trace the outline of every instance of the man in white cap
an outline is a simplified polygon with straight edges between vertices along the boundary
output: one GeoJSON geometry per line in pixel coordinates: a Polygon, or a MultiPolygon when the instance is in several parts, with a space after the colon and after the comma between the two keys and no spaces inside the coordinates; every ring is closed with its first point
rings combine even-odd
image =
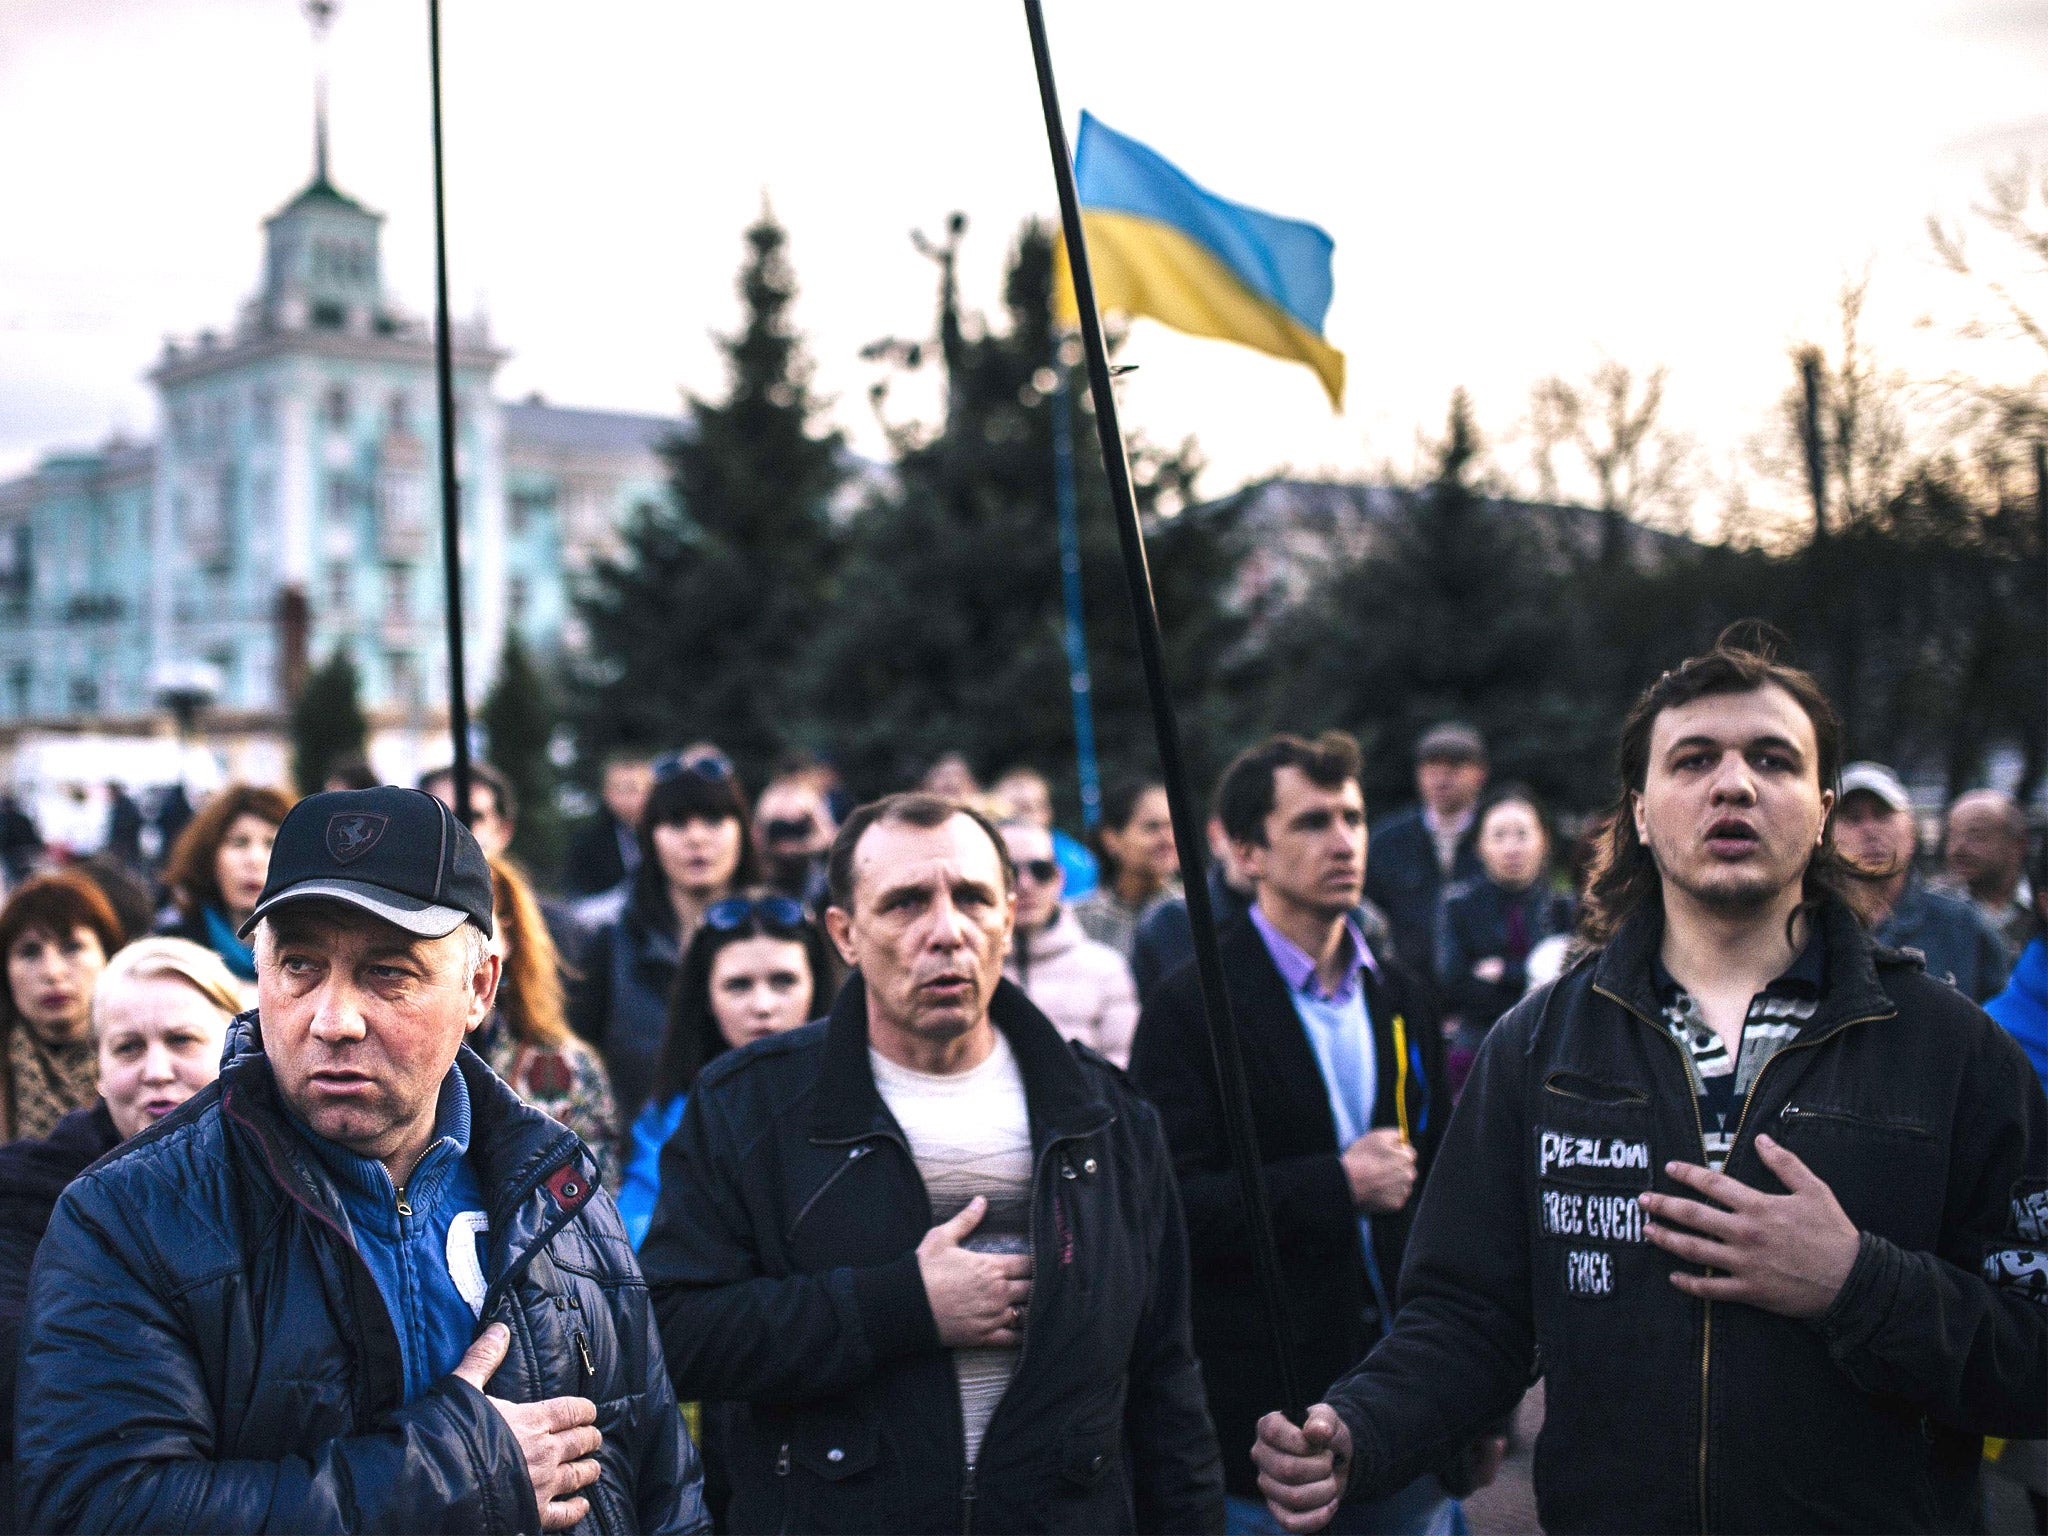
{"type": "Polygon", "coordinates": [[[1949,982],[1980,1004],[2004,986],[2010,963],[2000,934],[1970,901],[1927,885],[1913,868],[1918,833],[1909,793],[1895,773],[1883,765],[1863,760],[1847,765],[1842,771],[1841,798],[1835,813],[1835,835],[1854,877],[1859,906],[1878,943],[1891,948],[1916,950],[1924,954],[1929,974],[1949,982]]]}

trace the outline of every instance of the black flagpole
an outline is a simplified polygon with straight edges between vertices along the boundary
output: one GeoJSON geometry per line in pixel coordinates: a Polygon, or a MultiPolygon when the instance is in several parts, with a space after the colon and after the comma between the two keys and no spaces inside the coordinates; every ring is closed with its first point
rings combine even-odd
{"type": "Polygon", "coordinates": [[[1179,847],[1198,974],[1231,1153],[1251,1231],[1251,1256],[1268,1317],[1281,1406],[1299,1422],[1307,1406],[1298,1399],[1292,1368],[1284,1293],[1236,1029],[1231,1014],[1204,868],[1202,826],[1189,791],[1176,717],[1167,687],[1161,634],[1139,518],[1118,421],[1107,350],[1096,305],[1071,158],[1059,105],[1040,0],[1024,0],[1080,322],[1103,460],[1116,514],[1127,584],[1176,841],[1179,847]]]}
{"type": "Polygon", "coordinates": [[[439,0],[429,0],[431,99],[434,184],[436,278],[436,363],[438,394],[445,597],[449,674],[449,722],[453,748],[451,771],[455,813],[466,826],[471,821],[469,726],[465,674],[458,487],[455,436],[457,428],[452,376],[452,339],[449,302],[443,162],[439,0]]]}

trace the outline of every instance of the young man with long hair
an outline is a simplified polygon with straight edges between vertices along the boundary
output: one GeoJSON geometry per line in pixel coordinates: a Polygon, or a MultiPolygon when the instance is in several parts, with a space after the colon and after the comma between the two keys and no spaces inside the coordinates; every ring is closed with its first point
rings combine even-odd
{"type": "Polygon", "coordinates": [[[1296,1427],[1278,1412],[1262,1419],[1254,1455],[1274,1517],[1289,1531],[1321,1530],[1342,1502],[1396,1488],[1515,1403],[1539,1369],[1547,1381],[1547,1421],[1534,1472],[1545,1530],[1947,1530],[1979,1527],[1982,1437],[2041,1437],[2048,1422],[2048,1101],[2011,1040],[1964,996],[1925,975],[1918,955],[1876,948],[1845,899],[1830,823],[1840,779],[1840,722],[1811,677],[1775,658],[1775,636],[1730,634],[1646,689],[1622,728],[1621,791],[1592,872],[1580,933],[1591,953],[1505,1016],[1488,1037],[1447,1133],[1411,1235],[1393,1332],[1296,1427]]]}

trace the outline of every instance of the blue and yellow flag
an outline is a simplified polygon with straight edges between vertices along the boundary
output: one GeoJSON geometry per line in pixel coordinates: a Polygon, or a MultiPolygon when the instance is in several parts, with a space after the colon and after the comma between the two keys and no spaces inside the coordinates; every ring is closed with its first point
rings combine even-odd
{"type": "MultiPolygon", "coordinates": [[[[1276,216],[1226,200],[1204,189],[1148,147],[1115,132],[1083,112],[1075,154],[1076,182],[1097,300],[1103,309],[1148,316],[1188,333],[1231,341],[1312,367],[1336,408],[1342,408],[1345,357],[1324,340],[1322,330],[1332,293],[1332,238],[1316,225],[1276,216]]],[[[1062,242],[1056,254],[1054,314],[1062,324],[1078,324],[1078,311],[1062,242]]]]}

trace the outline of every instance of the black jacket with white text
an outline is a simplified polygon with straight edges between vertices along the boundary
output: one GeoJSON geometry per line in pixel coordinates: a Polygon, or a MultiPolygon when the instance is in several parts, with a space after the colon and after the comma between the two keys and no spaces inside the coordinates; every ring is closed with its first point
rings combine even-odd
{"type": "Polygon", "coordinates": [[[1650,973],[1662,912],[1638,914],[1607,947],[1513,1009],[1489,1035],[1448,1131],[1410,1235],[1394,1332],[1327,1396],[1354,1436],[1353,1496],[1396,1488],[1515,1404],[1540,1362],[1548,1412],[1533,1475],[1546,1531],[1925,1531],[1981,1528],[1980,1437],[2048,1435],[2048,1099],[2015,1044],[1964,996],[1924,975],[1916,957],[1875,949],[1846,907],[1830,900],[1817,913],[1828,975],[1819,1009],[1760,1071],[1744,1102],[1726,1172],[1773,1195],[1786,1192],[1757,1155],[1755,1135],[1767,1131],[1826,1182],[1861,1235],[1858,1257],[1836,1301],[1811,1321],[1687,1297],[1668,1278],[1686,1265],[1645,1240],[1639,1193],[1689,1193],[1662,1171],[1667,1161],[1704,1162],[1697,1101],[1683,1051],[1661,1021],[1650,973]]]}

